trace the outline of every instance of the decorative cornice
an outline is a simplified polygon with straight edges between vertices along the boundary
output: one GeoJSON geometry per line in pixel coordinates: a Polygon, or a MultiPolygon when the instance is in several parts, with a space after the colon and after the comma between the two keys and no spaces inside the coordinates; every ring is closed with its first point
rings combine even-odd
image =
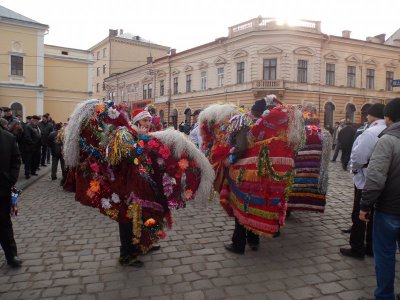
{"type": "Polygon", "coordinates": [[[172,74],[173,75],[177,75],[181,72],[177,69],[173,69],[172,74]]]}
{"type": "Polygon", "coordinates": [[[214,60],[214,64],[217,66],[218,65],[226,64],[227,60],[224,58],[220,56],[216,56],[218,57],[214,60]]]}
{"type": "Polygon", "coordinates": [[[324,55],[324,59],[329,60],[339,60],[339,56],[334,52],[332,51],[328,53],[329,54],[324,55]]]}
{"type": "Polygon", "coordinates": [[[185,72],[189,72],[193,71],[193,67],[189,65],[186,65],[184,69],[185,72]]]}
{"type": "Polygon", "coordinates": [[[208,68],[208,63],[204,62],[206,61],[201,61],[198,65],[199,69],[204,69],[208,68]]]}
{"type": "Polygon", "coordinates": [[[373,65],[377,65],[378,64],[376,60],[374,58],[370,58],[364,61],[365,64],[373,65]]]}
{"type": "Polygon", "coordinates": [[[298,48],[294,50],[293,49],[293,53],[297,55],[314,56],[315,54],[315,53],[311,48],[307,47],[300,47],[298,48]]]}
{"type": "Polygon", "coordinates": [[[394,62],[396,61],[391,60],[393,61],[390,61],[384,65],[386,68],[392,68],[394,69],[398,67],[398,64],[394,62]]]}
{"type": "Polygon", "coordinates": [[[240,49],[240,50],[235,51],[233,55],[233,58],[236,59],[246,57],[248,56],[248,52],[244,50],[240,49]]]}
{"type": "Polygon", "coordinates": [[[348,62],[355,63],[359,64],[357,63],[360,63],[361,60],[356,56],[355,55],[351,55],[347,57],[346,60],[348,62]]]}
{"type": "Polygon", "coordinates": [[[256,52],[259,54],[280,54],[284,51],[283,50],[273,46],[268,46],[270,47],[266,47],[261,49],[256,52]]]}

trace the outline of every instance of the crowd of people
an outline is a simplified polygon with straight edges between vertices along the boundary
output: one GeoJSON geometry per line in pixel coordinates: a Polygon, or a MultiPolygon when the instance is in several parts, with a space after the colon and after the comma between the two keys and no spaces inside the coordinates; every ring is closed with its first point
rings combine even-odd
{"type": "MultiPolygon", "coordinates": [[[[336,161],[340,150],[342,151],[341,160],[343,171],[350,169],[353,175],[354,187],[353,207],[351,216],[352,226],[342,232],[350,233],[349,248],[339,248],[342,255],[362,260],[367,255],[374,257],[377,280],[377,287],[375,291],[375,299],[395,299],[394,284],[395,276],[396,250],[400,245],[400,151],[400,97],[390,101],[387,105],[375,104],[370,107],[367,117],[367,122],[358,128],[345,119],[337,122],[331,130],[334,151],[332,162],[336,161]]],[[[57,179],[57,165],[61,164],[63,183],[66,177],[66,172],[62,151],[65,124],[54,122],[48,113],[40,117],[35,115],[26,117],[26,122],[22,122],[21,116],[13,116],[9,107],[1,110],[0,127],[0,152],[3,162],[0,166],[0,242],[6,256],[7,264],[13,267],[19,267],[22,263],[18,256],[10,216],[11,212],[15,213],[17,208],[10,203],[11,189],[16,183],[22,158],[25,177],[36,176],[39,168],[50,164],[50,155],[52,159],[51,180],[57,179]]],[[[266,99],[256,101],[251,110],[252,122],[236,133],[231,141],[234,151],[226,158],[225,166],[234,165],[247,149],[247,131],[262,116],[268,105],[266,99]]],[[[259,243],[259,236],[248,229],[235,217],[235,228],[231,243],[225,245],[226,250],[243,255],[246,241],[252,250],[257,251],[259,243]]],[[[152,122],[157,114],[147,110],[134,113],[132,121],[135,131],[140,135],[146,135],[152,126],[157,126],[158,122],[152,122]]],[[[202,140],[198,118],[202,110],[196,110],[192,115],[194,121],[191,127],[188,123],[179,125],[179,130],[187,134],[196,146],[202,149],[202,140]]],[[[120,224],[121,250],[131,251],[132,225],[120,224]]],[[[139,267],[143,264],[135,259],[133,266],[139,267]]],[[[153,250],[157,250],[160,246],[153,246],[153,250]]],[[[272,107],[281,103],[271,103],[272,107]]]]}

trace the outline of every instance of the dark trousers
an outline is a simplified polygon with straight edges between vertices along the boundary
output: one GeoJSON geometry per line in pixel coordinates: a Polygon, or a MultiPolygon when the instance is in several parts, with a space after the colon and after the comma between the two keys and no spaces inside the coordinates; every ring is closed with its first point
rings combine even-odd
{"type": "Polygon", "coordinates": [[[14,237],[12,223],[10,215],[10,211],[11,207],[10,204],[11,190],[5,191],[0,190],[0,244],[4,251],[5,255],[7,261],[9,261],[12,257],[17,256],[17,249],[14,237]]]}
{"type": "Polygon", "coordinates": [[[333,159],[332,157],[332,161],[336,161],[337,158],[340,150],[341,148],[340,144],[338,141],[336,145],[335,144],[333,159]]]}
{"type": "Polygon", "coordinates": [[[250,244],[257,245],[259,244],[259,236],[251,231],[250,230],[246,230],[246,228],[238,222],[237,218],[235,218],[235,227],[232,238],[233,247],[238,250],[240,251],[244,251],[245,250],[246,242],[250,244]]]}
{"type": "Polygon", "coordinates": [[[41,156],[40,163],[41,165],[45,165],[46,164],[47,152],[48,149],[46,148],[48,148],[47,145],[42,145],[41,148],[41,156]]]}
{"type": "Polygon", "coordinates": [[[120,252],[120,256],[127,256],[131,255],[132,256],[136,256],[138,253],[137,248],[136,246],[132,244],[133,234],[133,226],[132,222],[128,223],[119,223],[120,243],[121,241],[120,252]]]}
{"type": "Polygon", "coordinates": [[[342,166],[344,170],[347,170],[347,167],[350,160],[351,152],[351,148],[342,148],[342,152],[341,159],[342,166]]]}
{"type": "Polygon", "coordinates": [[[62,178],[64,179],[66,176],[65,163],[63,157],[54,156],[53,154],[52,159],[51,176],[52,178],[56,178],[57,176],[58,161],[59,162],[60,162],[61,169],[62,173],[62,178]]]}
{"type": "Polygon", "coordinates": [[[373,212],[371,212],[370,217],[370,221],[366,223],[366,222],[360,220],[359,217],[360,209],[360,205],[362,190],[358,189],[354,186],[354,199],[352,215],[352,224],[350,236],[350,245],[352,250],[360,254],[364,255],[366,250],[372,254],[372,236],[373,216],[373,212]]]}
{"type": "Polygon", "coordinates": [[[40,146],[37,147],[32,149],[30,149],[26,150],[24,154],[25,160],[25,165],[24,163],[25,169],[25,175],[28,175],[36,173],[37,168],[38,169],[40,162],[40,146]]]}

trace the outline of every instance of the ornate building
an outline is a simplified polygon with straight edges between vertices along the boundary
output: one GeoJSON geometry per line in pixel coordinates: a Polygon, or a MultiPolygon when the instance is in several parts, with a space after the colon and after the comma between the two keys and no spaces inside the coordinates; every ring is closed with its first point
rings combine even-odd
{"type": "Polygon", "coordinates": [[[275,19],[259,17],[231,27],[227,37],[218,38],[209,43],[178,53],[173,50],[166,56],[144,65],[106,78],[104,83],[111,89],[110,97],[119,103],[128,103],[132,108],[141,107],[149,103],[154,103],[165,122],[168,118],[175,125],[185,119],[190,121],[190,112],[216,102],[230,102],[241,106],[250,107],[254,100],[271,93],[275,94],[286,103],[297,104],[312,102],[318,107],[321,119],[327,125],[332,126],[334,122],[344,118],[357,123],[363,122],[368,108],[372,103],[379,102],[385,103],[389,99],[400,95],[400,89],[392,87],[392,80],[400,77],[399,61],[400,49],[397,38],[390,37],[386,42],[384,35],[369,38],[365,41],[350,38],[350,31],[344,30],[342,36],[331,36],[321,32],[321,23],[317,21],[300,20],[295,24],[281,24],[275,19]]]}

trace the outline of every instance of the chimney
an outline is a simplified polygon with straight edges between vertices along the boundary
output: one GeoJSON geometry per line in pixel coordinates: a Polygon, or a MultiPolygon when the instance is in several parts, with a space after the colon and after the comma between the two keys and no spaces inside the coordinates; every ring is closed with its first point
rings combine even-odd
{"type": "Polygon", "coordinates": [[[153,62],[153,58],[154,57],[150,56],[148,57],[147,58],[147,64],[149,64],[153,62]]]}
{"type": "Polygon", "coordinates": [[[342,37],[345,38],[350,38],[351,32],[352,31],[347,30],[343,30],[342,33],[342,37]]]}
{"type": "Polygon", "coordinates": [[[123,33],[123,29],[120,29],[119,31],[119,35],[122,35],[123,33]]]}
{"type": "Polygon", "coordinates": [[[170,49],[170,55],[173,56],[171,55],[176,55],[176,50],[177,49],[174,48],[170,49]]]}
{"type": "Polygon", "coordinates": [[[109,37],[114,37],[118,35],[118,30],[109,29],[109,37]]]}

